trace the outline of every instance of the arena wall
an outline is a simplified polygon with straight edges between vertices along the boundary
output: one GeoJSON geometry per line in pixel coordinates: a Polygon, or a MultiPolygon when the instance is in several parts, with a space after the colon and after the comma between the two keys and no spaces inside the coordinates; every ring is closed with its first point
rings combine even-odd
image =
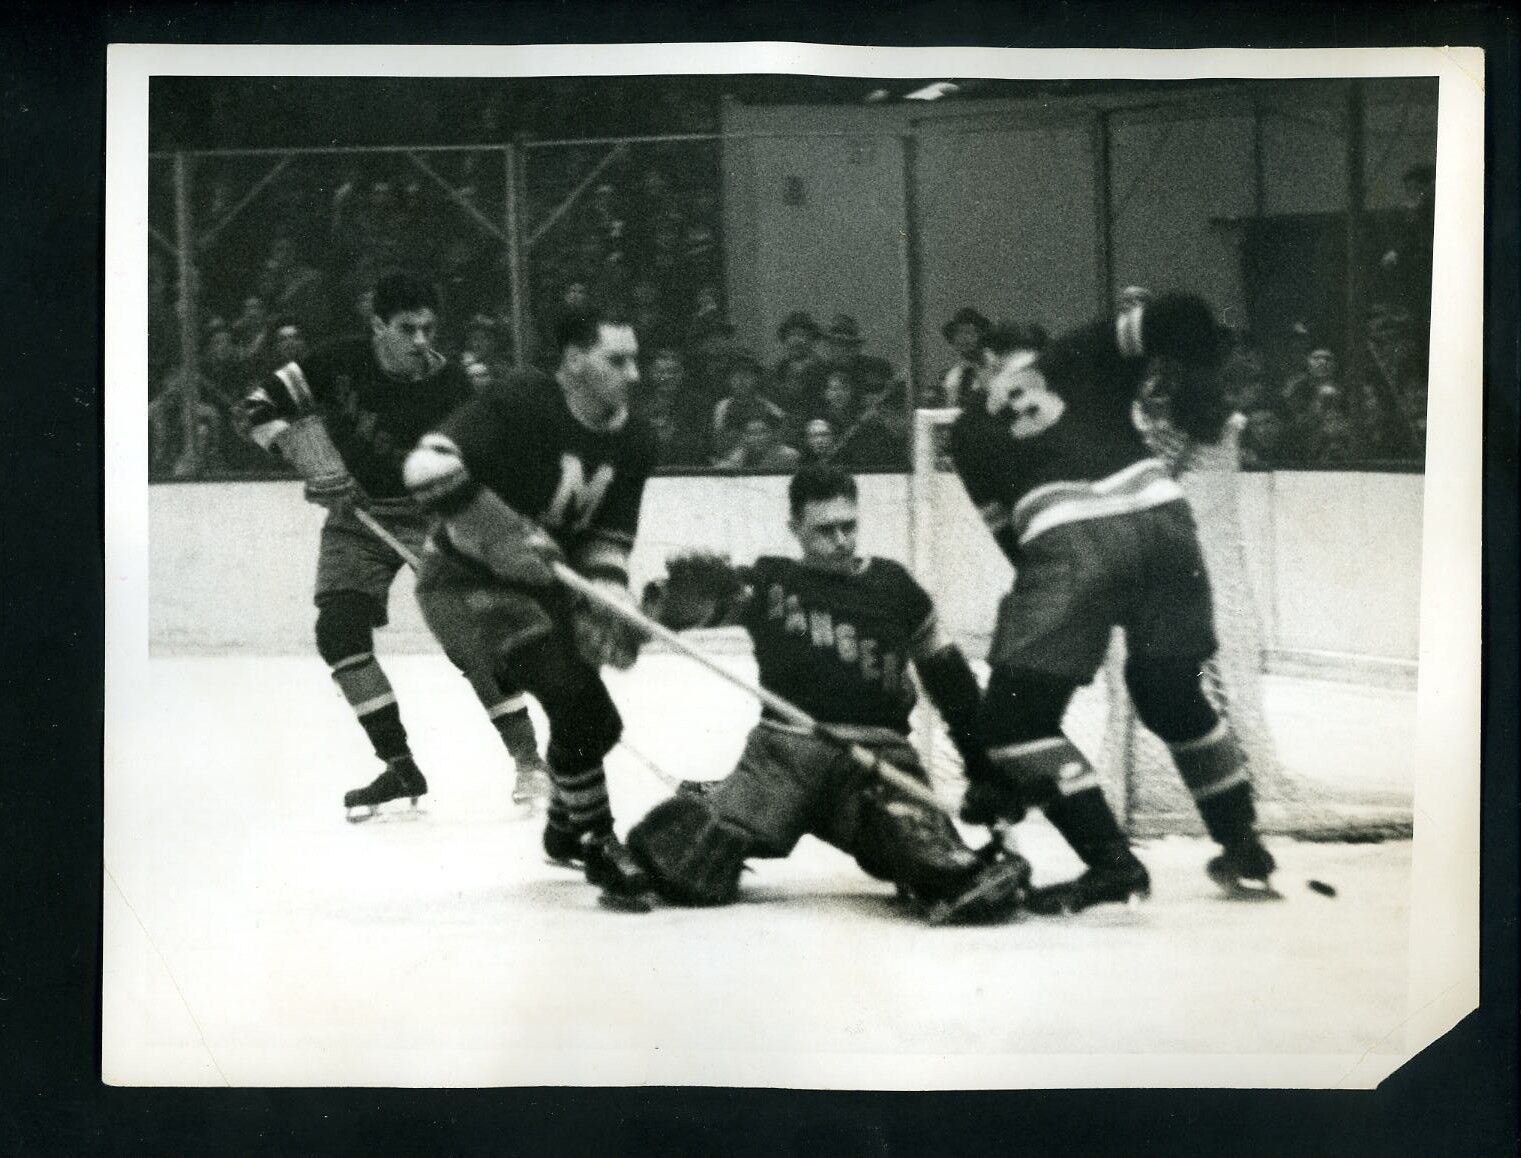
{"type": "MultiPolygon", "coordinates": [[[[900,102],[864,107],[727,107],[724,164],[724,221],[730,313],[745,343],[770,356],[776,323],[792,309],[808,309],[823,320],[842,310],[858,318],[869,349],[905,368],[911,364],[902,319],[911,312],[918,350],[917,381],[930,381],[949,360],[939,327],[958,307],[973,304],[989,316],[1033,321],[1057,331],[1105,309],[1109,293],[1128,284],[1188,288],[1207,297],[1233,326],[1246,322],[1246,293],[1233,223],[1261,217],[1340,213],[1347,201],[1346,89],[1335,82],[1269,93],[1095,94],[1081,98],[967,103],[900,102]],[[907,268],[915,270],[911,303],[907,268]]],[[[1366,81],[1364,197],[1370,211],[1403,204],[1401,176],[1407,165],[1435,154],[1436,86],[1413,77],[1366,81]]]]}
{"type": "MultiPolygon", "coordinates": [[[[1423,476],[1345,472],[1281,473],[1243,475],[1241,500],[1244,541],[1273,667],[1361,678],[1358,673],[1411,672],[1417,653],[1423,476]]],[[[161,484],[150,488],[150,643],[154,653],[301,653],[311,648],[311,589],[322,511],[303,503],[298,483],[161,484]]],[[[910,479],[902,475],[862,475],[862,550],[908,561],[912,535],[936,534],[930,563],[944,618],[975,651],[1008,580],[1008,568],[975,525],[951,475],[932,476],[933,515],[913,530],[906,516],[910,479]]],[[[791,553],[793,546],[785,528],[785,477],[669,477],[651,481],[642,515],[642,535],[632,564],[636,586],[659,573],[664,556],[678,548],[717,548],[740,560],[765,552],[791,553]]],[[[394,652],[433,650],[413,600],[410,576],[404,574],[393,592],[383,647],[394,652]]]]}

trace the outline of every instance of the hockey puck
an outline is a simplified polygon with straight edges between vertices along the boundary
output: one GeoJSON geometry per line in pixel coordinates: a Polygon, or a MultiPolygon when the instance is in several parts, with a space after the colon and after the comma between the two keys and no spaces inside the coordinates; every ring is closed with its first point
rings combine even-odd
{"type": "Polygon", "coordinates": [[[1326,897],[1337,897],[1337,891],[1333,886],[1326,882],[1316,879],[1311,879],[1307,881],[1307,885],[1310,890],[1326,897]]]}

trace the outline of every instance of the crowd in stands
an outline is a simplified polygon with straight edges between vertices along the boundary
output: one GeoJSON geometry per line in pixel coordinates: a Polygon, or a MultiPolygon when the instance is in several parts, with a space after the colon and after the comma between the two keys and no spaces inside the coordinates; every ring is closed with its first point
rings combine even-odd
{"type": "MultiPolygon", "coordinates": [[[[823,460],[855,470],[904,468],[910,448],[906,375],[866,349],[858,322],[846,311],[823,323],[801,310],[781,319],[772,351],[738,348],[723,299],[717,152],[674,143],[613,156],[588,187],[585,178],[607,151],[537,150],[528,219],[544,224],[528,270],[532,330],[546,334],[557,311],[593,298],[621,309],[636,328],[644,376],[633,404],[658,433],[662,465],[673,468],[780,471],[823,460]]],[[[231,406],[259,378],[325,340],[369,326],[368,288],[386,268],[409,268],[439,283],[445,305],[441,343],[482,387],[503,377],[515,362],[505,253],[454,200],[486,209],[503,194],[478,154],[449,154],[450,195],[394,155],[361,163],[338,157],[281,182],[238,210],[239,186],[211,170],[200,183],[196,218],[214,234],[197,259],[198,346],[194,378],[181,357],[173,259],[156,248],[149,262],[150,472],[155,479],[268,471],[270,461],[235,435],[231,406]]],[[[1313,340],[1311,324],[1300,325],[1295,369],[1278,383],[1263,348],[1250,335],[1238,334],[1224,371],[1233,402],[1247,420],[1241,439],[1245,466],[1268,467],[1418,459],[1424,449],[1431,233],[1431,169],[1407,173],[1408,213],[1370,279],[1370,308],[1357,373],[1345,374],[1338,346],[1313,340]]],[[[978,341],[990,320],[971,306],[945,320],[949,367],[915,391],[919,406],[960,406],[975,383],[978,341]]],[[[530,349],[528,361],[552,362],[552,351],[530,349]]]]}
{"type": "Polygon", "coordinates": [[[886,360],[865,352],[858,324],[849,314],[837,314],[826,328],[802,310],[788,314],[777,329],[778,350],[769,364],[754,352],[734,345],[734,328],[720,317],[699,321],[688,345],[647,347],[647,368],[636,399],[636,411],[644,415],[657,431],[664,465],[749,470],[790,470],[805,462],[828,461],[852,469],[903,467],[907,454],[906,388],[886,360]]]}

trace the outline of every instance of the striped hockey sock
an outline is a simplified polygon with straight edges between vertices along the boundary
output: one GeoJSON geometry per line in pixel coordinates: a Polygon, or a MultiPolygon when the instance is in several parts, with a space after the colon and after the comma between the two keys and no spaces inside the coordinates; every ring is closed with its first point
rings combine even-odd
{"type": "Polygon", "coordinates": [[[548,811],[548,820],[552,826],[575,832],[601,832],[611,830],[613,822],[604,769],[600,763],[592,768],[572,773],[557,770],[551,765],[553,796],[548,811]]]}
{"type": "Polygon", "coordinates": [[[505,692],[495,678],[483,673],[467,676],[473,688],[514,762],[519,768],[540,763],[537,739],[524,694],[505,692]]]}
{"type": "Polygon", "coordinates": [[[1210,836],[1223,846],[1232,847],[1255,839],[1255,812],[1250,774],[1245,753],[1225,720],[1221,718],[1206,735],[1193,740],[1169,744],[1169,750],[1181,776],[1193,797],[1210,836]]]}
{"type": "Polygon", "coordinates": [[[402,722],[396,697],[388,679],[371,652],[365,651],[342,659],[333,664],[331,670],[332,677],[353,710],[379,758],[388,761],[410,754],[406,731],[402,722]]]}
{"type": "Polygon", "coordinates": [[[526,706],[525,696],[515,695],[488,707],[488,714],[513,760],[519,767],[538,763],[540,759],[534,727],[526,706]]]}

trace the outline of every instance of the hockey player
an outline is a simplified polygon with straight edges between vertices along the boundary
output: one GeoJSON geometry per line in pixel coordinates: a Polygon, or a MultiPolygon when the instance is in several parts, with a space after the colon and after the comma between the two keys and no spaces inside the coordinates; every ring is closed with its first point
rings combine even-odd
{"type": "Polygon", "coordinates": [[[1256,833],[1252,789],[1243,751],[1200,687],[1200,665],[1216,651],[1209,585],[1190,510],[1178,484],[1144,443],[1132,420],[1132,407],[1150,371],[1168,378],[1171,420],[1186,436],[1207,442],[1219,436],[1228,412],[1215,378],[1222,346],[1209,306],[1193,296],[1132,300],[1118,316],[1069,333],[1038,352],[1025,347],[1004,329],[986,335],[986,405],[963,412],[952,431],[950,453],[970,497],[1016,570],[1016,583],[999,608],[981,720],[993,770],[972,767],[963,817],[974,822],[1021,816],[1026,805],[1040,806],[1088,867],[1077,879],[1031,895],[1037,911],[1068,911],[1148,893],[1149,880],[1102,794],[1095,770],[1060,728],[1075,690],[1097,674],[1115,625],[1127,632],[1126,683],[1140,720],[1163,740],[1221,851],[1209,864],[1210,876],[1228,890],[1266,891],[1275,863],[1256,833]]]}
{"type": "MultiPolygon", "coordinates": [[[[474,393],[463,370],[433,349],[439,303],[431,285],[405,273],[382,277],[374,291],[369,334],[339,341],[279,368],[240,403],[239,423],[257,444],[287,459],[306,478],[305,497],[330,511],[321,532],[315,596],[317,648],[386,768],[370,785],[345,794],[351,819],[365,819],[385,802],[425,794],[428,784],[414,760],[393,690],[373,651],[373,629],[387,622],[388,593],[405,560],[356,518],[352,508],[362,507],[415,555],[422,547],[429,517],[407,493],[402,477],[402,462],[419,437],[474,393]]],[[[499,685],[486,670],[472,670],[468,678],[516,764],[515,801],[527,802],[546,795],[547,781],[524,697],[515,687],[499,685]]]]}
{"type": "Polygon", "coordinates": [[[548,768],[553,787],[543,848],[553,860],[579,864],[608,900],[637,904],[648,888],[644,875],[615,836],[602,761],[621,736],[622,720],[600,676],[600,666],[630,667],[637,655],[639,636],[596,605],[575,600],[557,581],[551,564],[564,560],[613,598],[629,602],[626,567],[637,526],[644,484],[656,458],[653,434],[628,408],[629,390],[638,381],[636,338],[630,326],[590,308],[570,311],[555,329],[559,361],[553,376],[534,371],[518,371],[465,404],[423,436],[405,463],[405,479],[413,494],[441,518],[424,550],[417,595],[426,620],[448,656],[463,670],[484,670],[535,695],[549,718],[548,768]]]}
{"type": "MultiPolygon", "coordinates": [[[[802,548],[802,558],[761,557],[741,573],[713,555],[676,557],[648,603],[656,618],[676,629],[734,623],[747,629],[754,642],[761,687],[794,704],[896,767],[929,783],[907,738],[915,693],[911,667],[947,722],[969,765],[984,759],[976,740],[978,685],[959,649],[941,634],[930,597],[895,561],[857,556],[857,490],[854,480],[834,467],[810,466],[790,480],[790,528],[802,548]]],[[[664,898],[684,904],[718,904],[733,901],[746,857],[785,857],[807,832],[855,856],[866,873],[894,882],[918,911],[936,921],[997,920],[1015,912],[1030,876],[1025,862],[992,843],[993,857],[969,849],[946,816],[892,787],[829,741],[772,716],[768,710],[752,731],[735,771],[714,786],[683,791],[658,806],[629,831],[629,845],[664,898]]]]}

